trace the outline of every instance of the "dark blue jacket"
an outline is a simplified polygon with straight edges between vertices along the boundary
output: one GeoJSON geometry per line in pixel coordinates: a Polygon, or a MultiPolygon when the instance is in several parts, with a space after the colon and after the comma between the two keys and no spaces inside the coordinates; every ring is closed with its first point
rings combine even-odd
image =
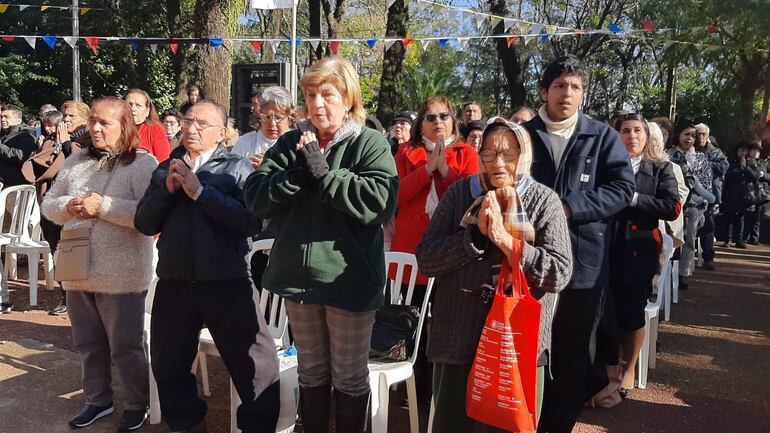
{"type": "Polygon", "coordinates": [[[531,135],[533,151],[531,174],[535,180],[553,189],[571,210],[570,231],[574,258],[573,273],[569,288],[590,288],[608,285],[608,269],[609,247],[612,237],[610,232],[612,217],[630,204],[635,190],[634,174],[625,148],[617,132],[605,124],[592,119],[580,113],[575,131],[567,144],[558,171],[555,166],[552,146],[545,125],[539,115],[524,125],[531,135]]]}
{"type": "Polygon", "coordinates": [[[250,277],[249,266],[246,260],[249,249],[250,237],[259,231],[260,221],[249,212],[244,203],[242,188],[246,179],[253,170],[248,161],[229,154],[226,148],[220,144],[209,160],[200,167],[196,174],[204,188],[197,201],[193,201],[182,189],[173,194],[169,193],[165,184],[171,159],[182,159],[187,150],[181,146],[174,150],[167,161],[160,164],[153,174],[150,185],[138,205],[134,221],[136,229],[149,236],[161,233],[157,244],[159,256],[157,274],[160,279],[187,281],[213,281],[246,278],[250,277]]]}

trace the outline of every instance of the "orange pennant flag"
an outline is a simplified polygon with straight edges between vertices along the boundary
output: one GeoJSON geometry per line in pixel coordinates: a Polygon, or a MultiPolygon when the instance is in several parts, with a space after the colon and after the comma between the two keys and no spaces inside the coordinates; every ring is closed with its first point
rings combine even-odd
{"type": "Polygon", "coordinates": [[[93,36],[85,36],[84,39],[89,47],[91,48],[94,53],[96,53],[98,48],[99,37],[93,36]]]}
{"type": "Polygon", "coordinates": [[[43,12],[47,10],[48,8],[49,10],[49,6],[45,5],[41,6],[40,7],[41,12],[43,12]]]}
{"type": "Polygon", "coordinates": [[[413,38],[403,38],[401,39],[404,49],[405,49],[413,42],[416,40],[413,38]]]}
{"type": "Polygon", "coordinates": [[[336,55],[338,51],[340,43],[339,41],[330,41],[329,44],[330,49],[332,53],[332,54],[336,55]]]}
{"type": "Polygon", "coordinates": [[[254,40],[256,41],[251,41],[250,44],[255,52],[259,52],[261,48],[262,43],[263,42],[259,41],[254,40]]]}
{"type": "Polygon", "coordinates": [[[510,48],[513,43],[518,39],[518,37],[517,35],[513,35],[513,36],[506,37],[507,48],[508,47],[510,48]]]}
{"type": "Polygon", "coordinates": [[[80,9],[80,14],[81,16],[86,14],[92,9],[89,7],[85,7],[80,9]]]}
{"type": "Polygon", "coordinates": [[[5,13],[9,7],[9,5],[7,4],[0,4],[0,14],[3,13],[5,13]]]}

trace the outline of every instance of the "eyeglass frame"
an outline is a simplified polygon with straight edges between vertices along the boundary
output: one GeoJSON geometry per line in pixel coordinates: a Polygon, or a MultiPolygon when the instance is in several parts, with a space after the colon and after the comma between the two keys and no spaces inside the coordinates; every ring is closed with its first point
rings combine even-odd
{"type": "Polygon", "coordinates": [[[226,125],[210,125],[203,127],[199,126],[197,119],[194,120],[185,118],[179,121],[179,123],[182,129],[186,129],[193,125],[197,132],[201,132],[213,127],[226,128],[226,125]]]}
{"type": "Polygon", "coordinates": [[[292,116],[288,115],[279,118],[274,115],[268,116],[263,115],[255,116],[255,118],[261,123],[267,123],[274,122],[277,124],[285,120],[289,120],[289,121],[293,119],[292,116]]]}
{"type": "Polygon", "coordinates": [[[505,162],[512,162],[516,160],[520,157],[521,153],[521,149],[516,149],[508,148],[500,151],[491,149],[483,149],[478,152],[479,159],[483,162],[488,163],[494,162],[499,156],[505,162]],[[505,152],[514,152],[516,153],[515,157],[511,157],[510,155],[506,158],[505,152]],[[490,158],[483,155],[486,151],[488,157],[490,152],[494,152],[495,153],[494,157],[490,158]]]}
{"type": "Polygon", "coordinates": [[[434,123],[435,121],[440,119],[442,122],[448,120],[453,116],[450,112],[443,112],[441,113],[427,113],[423,115],[423,120],[424,120],[430,123],[434,123]]]}

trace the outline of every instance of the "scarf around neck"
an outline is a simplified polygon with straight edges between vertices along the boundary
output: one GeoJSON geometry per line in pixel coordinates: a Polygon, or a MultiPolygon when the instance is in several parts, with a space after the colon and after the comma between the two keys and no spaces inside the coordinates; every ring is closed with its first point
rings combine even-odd
{"type": "MultiPolygon", "coordinates": [[[[421,140],[424,145],[426,150],[432,152],[435,148],[437,144],[430,140],[424,135],[422,135],[421,140]]],[[[451,146],[455,141],[455,136],[451,135],[450,137],[444,140],[444,146],[447,147],[451,146]]]]}
{"type": "Polygon", "coordinates": [[[579,117],[579,112],[577,112],[573,115],[561,121],[552,121],[548,115],[545,103],[539,108],[538,113],[545,125],[548,133],[556,135],[565,139],[565,140],[569,140],[573,134],[579,117]]]}

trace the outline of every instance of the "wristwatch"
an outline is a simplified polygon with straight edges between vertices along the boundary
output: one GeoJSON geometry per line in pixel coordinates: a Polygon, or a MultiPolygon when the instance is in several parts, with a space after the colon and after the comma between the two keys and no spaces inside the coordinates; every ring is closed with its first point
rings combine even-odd
{"type": "Polygon", "coordinates": [[[204,185],[203,187],[202,185],[198,187],[193,197],[192,196],[193,201],[197,201],[199,197],[203,191],[204,189],[204,185]]]}

